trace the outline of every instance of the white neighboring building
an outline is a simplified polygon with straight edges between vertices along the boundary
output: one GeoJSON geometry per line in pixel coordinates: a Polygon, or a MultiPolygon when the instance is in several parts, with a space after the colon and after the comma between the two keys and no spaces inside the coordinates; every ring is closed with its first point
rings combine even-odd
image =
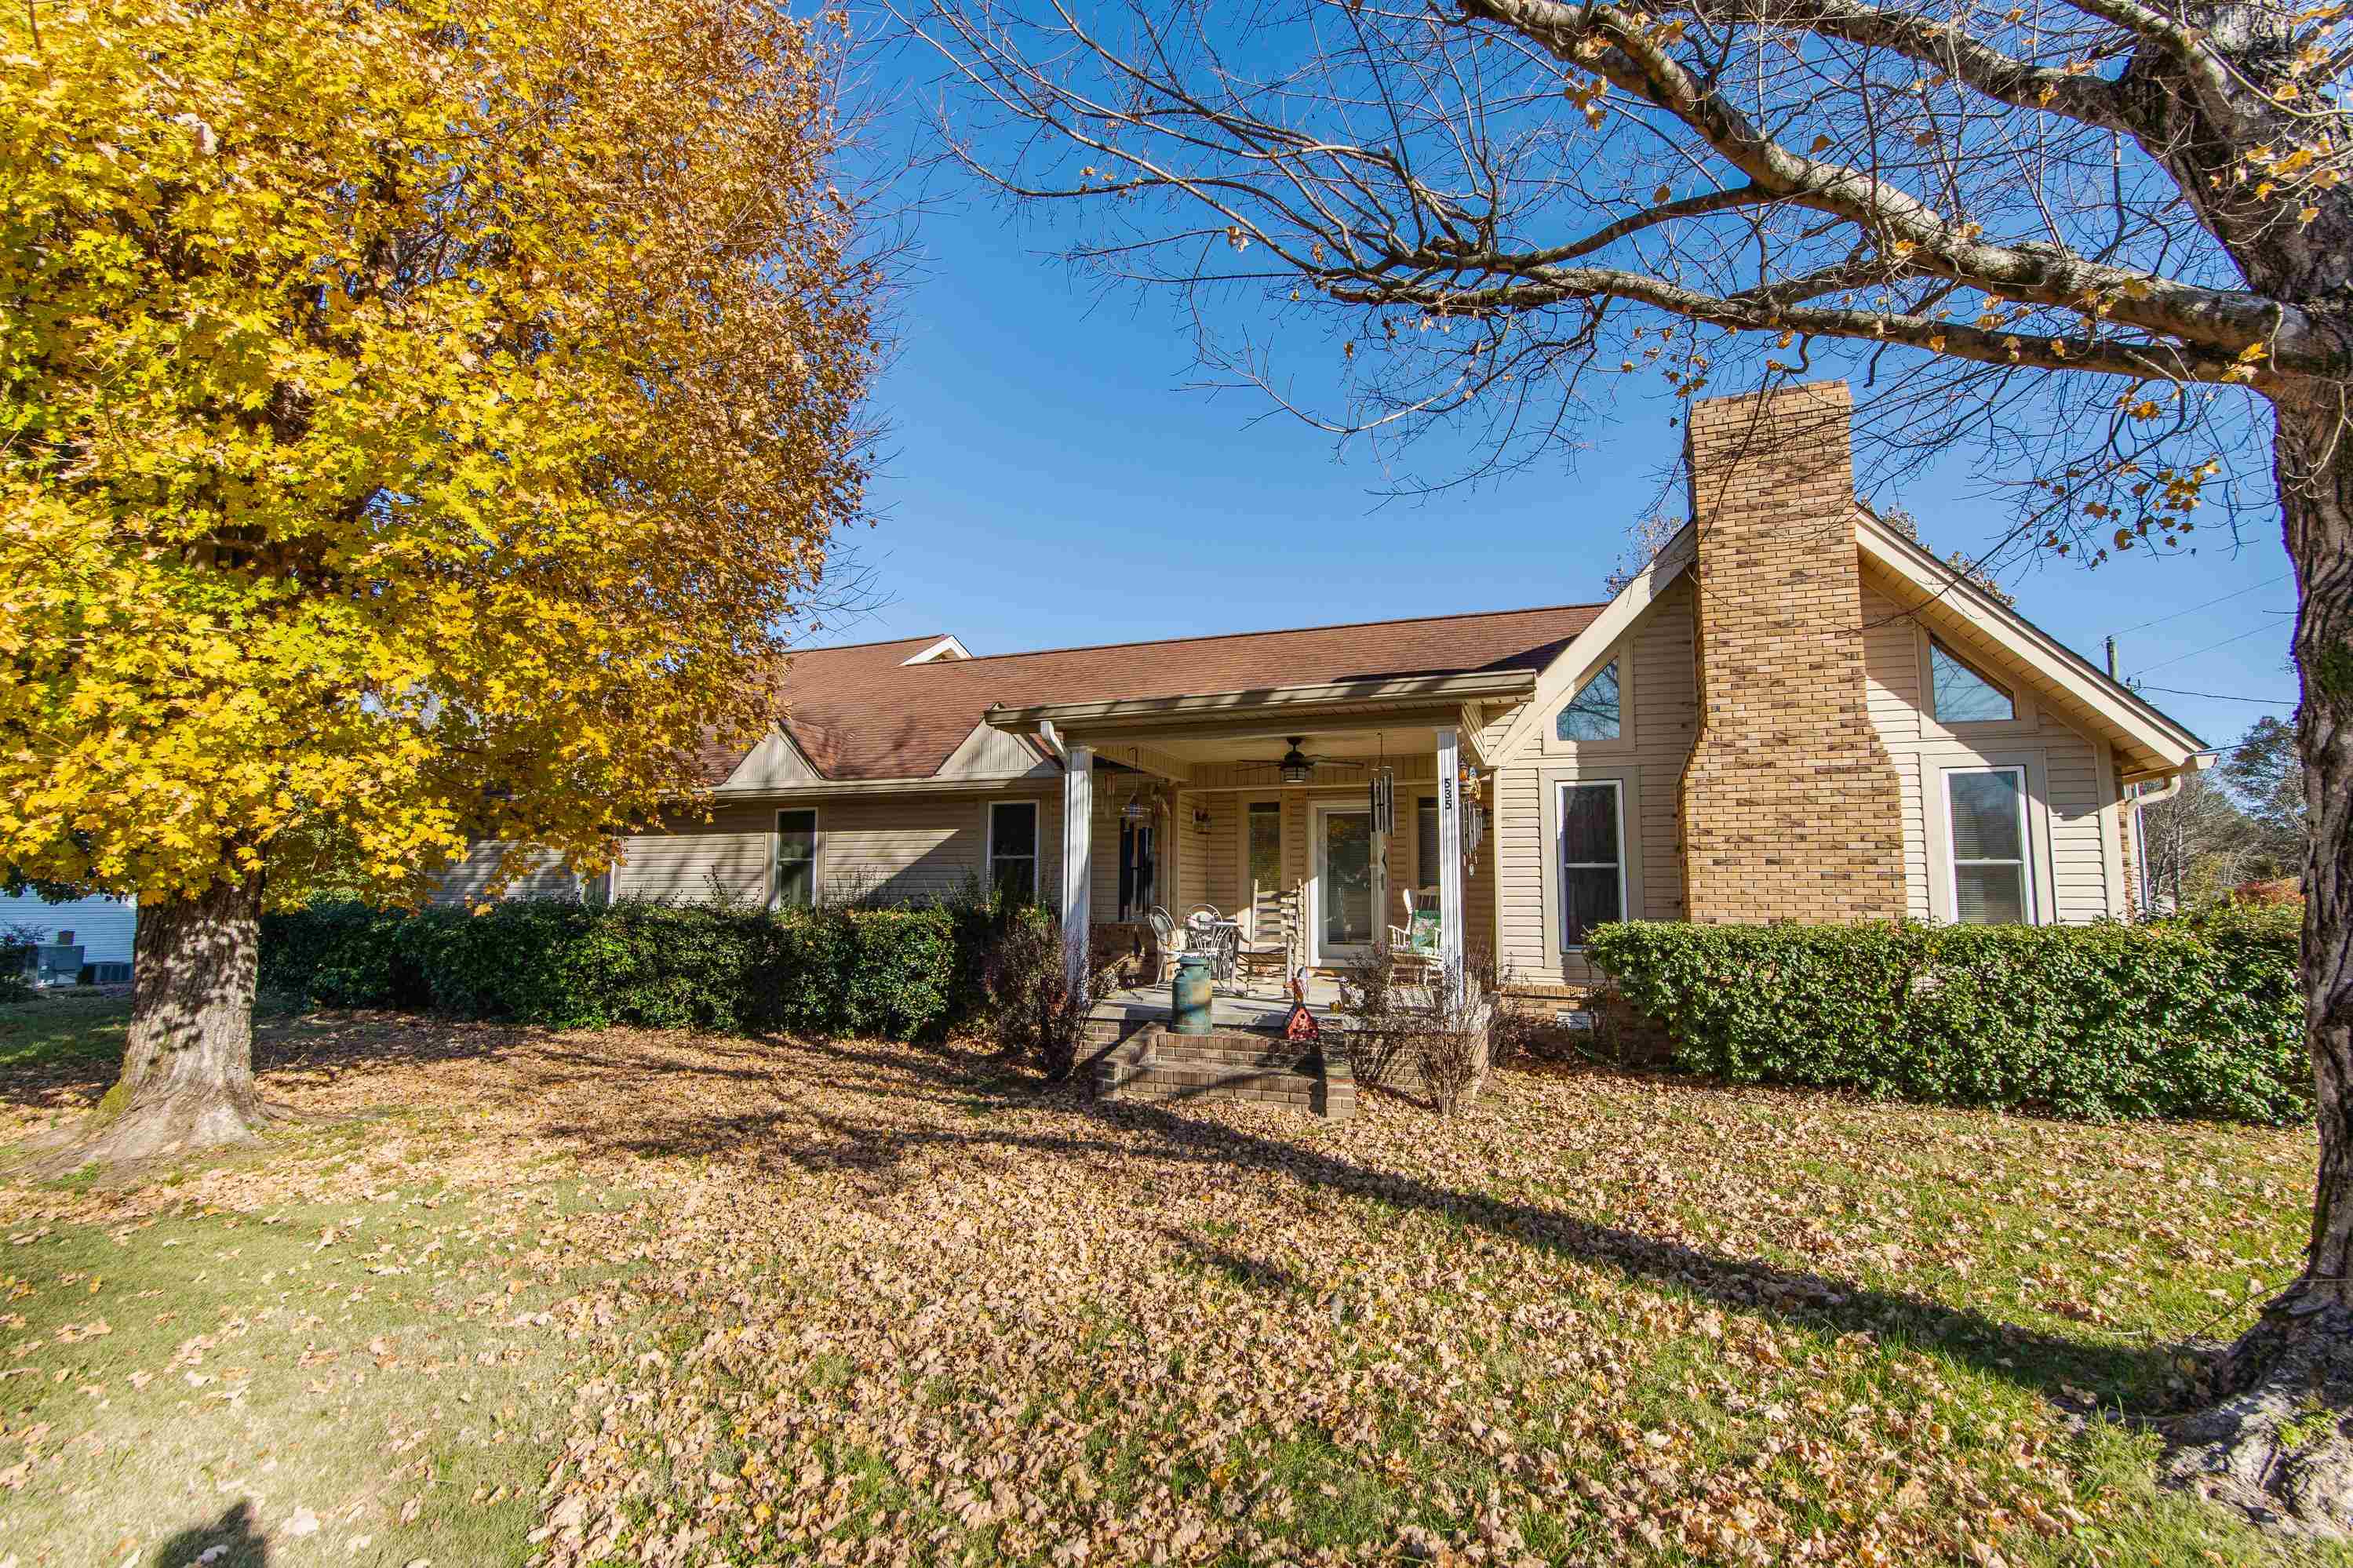
{"type": "Polygon", "coordinates": [[[26,927],[37,930],[43,943],[58,943],[60,932],[72,932],[71,942],[83,946],[85,963],[131,963],[136,920],[135,903],[128,898],[97,896],[50,903],[31,893],[10,895],[0,892],[0,928],[26,927]]]}

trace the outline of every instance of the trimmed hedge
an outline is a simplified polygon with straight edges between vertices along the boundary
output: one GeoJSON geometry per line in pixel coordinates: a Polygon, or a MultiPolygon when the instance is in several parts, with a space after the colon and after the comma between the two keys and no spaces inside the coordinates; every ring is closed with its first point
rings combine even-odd
{"type": "Polygon", "coordinates": [[[328,1005],[391,1007],[576,1029],[621,1026],[740,1032],[770,1030],[916,1038],[938,1034],[978,1005],[978,966],[997,919],[984,903],[879,910],[825,910],[785,915],[638,901],[511,900],[478,916],[451,909],[404,913],[353,904],[322,904],[263,919],[260,986],[328,1005]]]}
{"type": "Polygon", "coordinates": [[[2189,920],[2138,926],[1993,927],[1910,924],[1724,926],[1630,921],[1597,930],[1588,952],[1634,1007],[1667,1026],[1675,1068],[1732,1079],[1844,1088],[1938,1103],[2029,1108],[2079,1119],[2215,1118],[2276,1124],[2310,1116],[2313,1081],[2304,1039],[2297,910],[2226,910],[2189,920]]]}

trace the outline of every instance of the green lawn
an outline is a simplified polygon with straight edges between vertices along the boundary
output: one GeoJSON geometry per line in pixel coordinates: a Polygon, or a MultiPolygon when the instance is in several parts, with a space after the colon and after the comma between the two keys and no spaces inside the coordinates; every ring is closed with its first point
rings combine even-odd
{"type": "Polygon", "coordinates": [[[120,1061],[129,999],[117,990],[73,987],[39,993],[31,1002],[0,1006],[0,1075],[20,1068],[101,1064],[120,1061]]]}
{"type": "MultiPolygon", "coordinates": [[[[2245,1563],[2353,1559],[2282,1543],[2150,1481],[2153,1438],[2095,1413],[2181,1396],[2199,1367],[2182,1342],[2226,1338],[2295,1257],[2312,1166],[2309,1133],[2207,1126],[2098,1128],[1610,1074],[1511,1073],[1457,1122],[1381,1100],[1342,1127],[1266,1108],[1098,1108],[961,1054],[883,1046],[525,1031],[326,1015],[272,1022],[260,1047],[269,1089],[310,1118],[259,1152],[121,1189],[80,1184],[6,1186],[0,1428],[0,1561],[176,1565],[229,1542],[221,1563],[597,1563],[1303,1561],[1642,1562],[2245,1563]]],[[[104,1089],[98,1015],[0,1017],[10,1138],[104,1089]]]]}

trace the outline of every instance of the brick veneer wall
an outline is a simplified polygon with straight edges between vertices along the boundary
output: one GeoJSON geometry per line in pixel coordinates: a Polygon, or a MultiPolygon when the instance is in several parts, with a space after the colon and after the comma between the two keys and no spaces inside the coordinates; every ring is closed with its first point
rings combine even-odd
{"type": "Polygon", "coordinates": [[[1823,921],[1900,917],[1905,911],[1900,786],[1885,749],[1868,717],[1850,445],[1851,398],[1843,382],[1694,404],[1686,434],[1692,508],[1697,529],[1697,656],[1701,689],[1701,726],[1682,781],[1687,918],[1702,922],[1823,921]]]}

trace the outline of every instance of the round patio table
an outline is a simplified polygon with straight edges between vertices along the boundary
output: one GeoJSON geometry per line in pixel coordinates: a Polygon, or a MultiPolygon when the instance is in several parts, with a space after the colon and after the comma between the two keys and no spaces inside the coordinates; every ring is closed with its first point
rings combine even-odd
{"type": "Polygon", "coordinates": [[[1237,919],[1227,919],[1216,922],[1212,928],[1216,934],[1215,959],[1215,973],[1218,980],[1229,984],[1235,980],[1238,973],[1238,956],[1241,932],[1241,922],[1237,919]]]}
{"type": "Polygon", "coordinates": [[[1187,949],[1207,953],[1212,960],[1212,982],[1229,984],[1235,975],[1240,928],[1239,921],[1226,918],[1207,908],[1195,910],[1184,922],[1187,949]]]}

